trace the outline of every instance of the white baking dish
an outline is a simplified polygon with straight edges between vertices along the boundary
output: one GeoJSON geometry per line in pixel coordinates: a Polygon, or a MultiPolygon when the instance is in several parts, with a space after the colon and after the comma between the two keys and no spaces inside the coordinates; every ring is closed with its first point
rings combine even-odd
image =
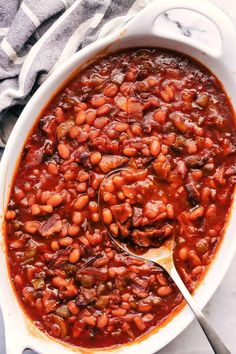
{"type": "MultiPolygon", "coordinates": [[[[17,122],[9,139],[1,162],[0,177],[0,193],[1,197],[0,214],[1,230],[4,217],[4,211],[8,202],[10,188],[13,175],[25,141],[41,110],[47,103],[50,98],[74,71],[84,67],[93,61],[96,57],[129,47],[145,47],[149,46],[166,48],[178,51],[191,56],[201,62],[213,72],[223,84],[229,96],[234,107],[236,107],[236,33],[234,27],[224,12],[214,5],[203,0],[157,0],[141,12],[122,29],[90,45],[73,56],[68,60],[45,81],[28,103],[17,122]],[[213,22],[218,29],[221,39],[221,46],[217,48],[204,45],[189,38],[178,35],[158,34],[158,29],[156,23],[157,18],[166,10],[177,9],[189,9],[202,14],[213,22]]],[[[134,353],[150,354],[159,350],[176,337],[193,320],[193,315],[189,308],[185,307],[182,311],[163,327],[130,344],[114,348],[106,348],[99,350],[88,350],[74,347],[61,343],[39,331],[24,313],[16,298],[9,278],[4,239],[1,233],[0,238],[0,300],[4,318],[6,339],[6,354],[21,354],[25,348],[31,348],[41,354],[58,353],[56,354],[83,353],[125,354],[134,353]]],[[[236,250],[236,239],[235,235],[236,223],[236,207],[234,203],[223,241],[214,261],[201,284],[197,290],[195,298],[201,309],[207,303],[217,288],[228,268],[236,250]]]]}

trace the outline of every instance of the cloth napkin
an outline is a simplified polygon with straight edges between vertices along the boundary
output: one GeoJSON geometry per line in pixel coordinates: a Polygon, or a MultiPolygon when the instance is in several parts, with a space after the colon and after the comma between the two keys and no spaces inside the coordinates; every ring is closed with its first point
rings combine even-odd
{"type": "Polygon", "coordinates": [[[117,29],[144,7],[153,0],[23,0],[0,0],[0,148],[4,147],[11,130],[23,107],[41,83],[63,62],[74,53],[87,45],[117,29]]]}

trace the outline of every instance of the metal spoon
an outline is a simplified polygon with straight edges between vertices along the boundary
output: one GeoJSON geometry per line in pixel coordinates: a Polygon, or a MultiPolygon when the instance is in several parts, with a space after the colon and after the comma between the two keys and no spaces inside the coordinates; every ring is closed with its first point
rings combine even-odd
{"type": "MultiPolygon", "coordinates": [[[[103,223],[113,243],[119,248],[128,253],[128,254],[141,259],[151,261],[162,267],[171,277],[177,286],[190,307],[195,315],[209,342],[215,354],[231,354],[231,353],[215,331],[208,322],[180,277],[175,267],[173,259],[174,238],[168,238],[160,247],[156,248],[150,248],[144,253],[140,256],[131,251],[126,245],[127,244],[120,242],[118,238],[114,238],[111,232],[107,227],[105,223],[103,223]]],[[[102,223],[103,221],[102,216],[101,195],[101,191],[102,187],[108,178],[117,173],[123,170],[129,170],[134,171],[130,168],[123,168],[115,169],[106,175],[103,179],[100,185],[98,196],[99,212],[100,212],[102,223]]]]}

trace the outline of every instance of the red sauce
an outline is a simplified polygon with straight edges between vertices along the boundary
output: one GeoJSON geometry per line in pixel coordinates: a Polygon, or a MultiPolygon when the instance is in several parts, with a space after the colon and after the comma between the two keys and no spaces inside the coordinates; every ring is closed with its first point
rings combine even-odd
{"type": "Polygon", "coordinates": [[[163,322],[182,301],[182,297],[170,277],[158,266],[129,256],[119,251],[110,240],[100,218],[97,201],[99,186],[104,176],[116,168],[123,166],[145,173],[138,177],[139,188],[134,178],[129,182],[125,178],[119,186],[112,178],[106,189],[107,224],[120,234],[126,229],[138,231],[133,239],[138,247],[158,246],[163,239],[174,233],[176,243],[174,258],[177,269],[190,291],[194,289],[199,278],[211,261],[221,240],[231,204],[236,173],[235,134],[234,114],[226,94],[216,77],[201,65],[182,55],[157,49],[136,49],[115,54],[100,60],[76,76],[46,107],[25,146],[21,161],[13,182],[6,218],[7,222],[6,234],[11,277],[20,302],[29,316],[39,328],[54,337],[78,346],[89,347],[104,347],[130,342],[163,322]],[[142,194],[148,180],[155,180],[156,190],[148,189],[142,194]],[[160,231],[149,234],[153,227],[160,231]],[[133,208],[142,205],[138,211],[133,208]]]}

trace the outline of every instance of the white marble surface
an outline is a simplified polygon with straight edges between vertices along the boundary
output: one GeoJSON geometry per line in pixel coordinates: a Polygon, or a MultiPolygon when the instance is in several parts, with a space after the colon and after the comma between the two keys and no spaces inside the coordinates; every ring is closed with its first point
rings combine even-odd
{"type": "MultiPolygon", "coordinates": [[[[205,308],[204,312],[211,323],[231,350],[231,354],[236,354],[236,341],[234,336],[236,333],[236,257],[235,257],[227,274],[224,280],[211,300],[205,308]]],[[[219,37],[214,37],[214,42],[212,42],[212,36],[209,36],[209,32],[215,31],[214,26],[208,23],[200,17],[188,12],[183,13],[177,12],[172,12],[158,21],[162,26],[163,30],[167,28],[174,31],[178,30],[188,37],[193,36],[199,40],[204,41],[210,45],[218,45],[219,37]]],[[[210,354],[212,351],[198,324],[195,320],[187,329],[172,342],[159,352],[159,354],[210,354]]],[[[232,19],[236,27],[236,0],[214,0],[212,1],[224,9],[232,19]]],[[[5,350],[4,335],[4,328],[1,315],[0,313],[0,354],[6,354],[5,350]]],[[[35,354],[31,351],[26,351],[25,354],[35,354]]],[[[14,341],[14,333],[13,338],[14,341]]]]}

